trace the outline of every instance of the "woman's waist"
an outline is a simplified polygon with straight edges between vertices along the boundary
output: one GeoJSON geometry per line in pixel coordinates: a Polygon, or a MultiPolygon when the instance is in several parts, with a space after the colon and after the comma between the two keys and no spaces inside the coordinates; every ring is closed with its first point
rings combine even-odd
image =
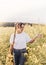
{"type": "Polygon", "coordinates": [[[16,49],[21,49],[19,50],[24,49],[26,48],[26,45],[21,45],[23,46],[19,45],[13,45],[15,46],[12,48],[16,49]]]}
{"type": "Polygon", "coordinates": [[[22,52],[22,53],[26,52],[26,48],[18,49],[13,48],[14,52],[22,52]]]}

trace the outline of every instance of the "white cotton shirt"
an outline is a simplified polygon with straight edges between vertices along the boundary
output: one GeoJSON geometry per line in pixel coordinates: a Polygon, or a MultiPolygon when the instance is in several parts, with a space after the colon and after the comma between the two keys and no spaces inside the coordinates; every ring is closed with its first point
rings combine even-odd
{"type": "MultiPolygon", "coordinates": [[[[24,32],[23,32],[19,34],[16,34],[15,36],[15,40],[14,45],[14,49],[22,49],[26,48],[26,43],[27,43],[31,40],[29,36],[24,32]]],[[[11,35],[10,40],[10,44],[13,44],[14,33],[12,34],[11,35]]]]}

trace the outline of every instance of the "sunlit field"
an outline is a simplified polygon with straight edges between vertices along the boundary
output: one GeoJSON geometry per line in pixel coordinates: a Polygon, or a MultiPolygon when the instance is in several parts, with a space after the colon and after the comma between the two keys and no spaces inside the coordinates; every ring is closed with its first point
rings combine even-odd
{"type": "MultiPolygon", "coordinates": [[[[31,25],[26,25],[24,29],[24,30],[32,39],[36,34],[41,33],[43,35],[42,38],[37,38],[34,43],[30,44],[32,43],[27,43],[27,47],[28,53],[25,55],[27,60],[26,59],[25,65],[46,65],[46,25],[37,25],[29,26],[31,25]]],[[[10,62],[10,57],[8,61],[7,57],[8,59],[7,55],[8,57],[8,55],[10,43],[9,42],[10,36],[14,31],[14,27],[0,27],[0,65],[9,65],[11,64],[12,65],[13,62],[10,62]],[[8,63],[9,63],[10,64],[8,64],[8,63]]]]}

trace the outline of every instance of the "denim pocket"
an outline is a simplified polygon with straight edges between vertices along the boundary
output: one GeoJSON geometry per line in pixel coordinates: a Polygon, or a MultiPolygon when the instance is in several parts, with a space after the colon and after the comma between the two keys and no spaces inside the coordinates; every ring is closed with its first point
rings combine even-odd
{"type": "Polygon", "coordinates": [[[21,52],[22,53],[26,53],[26,49],[22,49],[21,52]]]}

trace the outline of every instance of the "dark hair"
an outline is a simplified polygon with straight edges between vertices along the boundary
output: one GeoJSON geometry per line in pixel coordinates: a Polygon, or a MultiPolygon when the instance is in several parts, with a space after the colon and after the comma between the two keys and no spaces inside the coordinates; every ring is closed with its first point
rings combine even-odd
{"type": "Polygon", "coordinates": [[[15,26],[18,25],[21,27],[23,27],[21,26],[26,24],[24,23],[20,23],[22,22],[18,23],[15,23],[15,26]]]}
{"type": "Polygon", "coordinates": [[[26,25],[23,23],[18,23],[19,26],[22,27],[22,25],[26,25]]]}

